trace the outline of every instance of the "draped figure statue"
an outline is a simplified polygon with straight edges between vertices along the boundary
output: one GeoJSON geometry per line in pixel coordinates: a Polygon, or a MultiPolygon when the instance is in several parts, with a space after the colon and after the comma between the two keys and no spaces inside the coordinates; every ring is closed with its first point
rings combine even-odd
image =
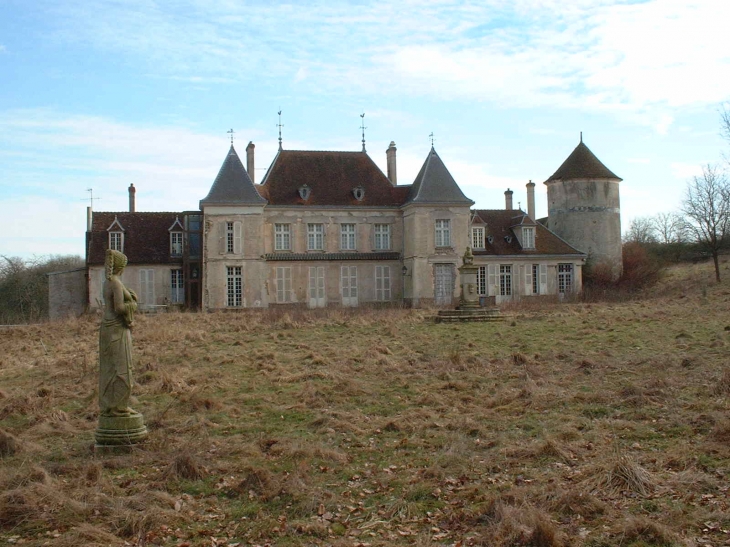
{"type": "Polygon", "coordinates": [[[148,434],[141,415],[129,407],[131,393],[132,343],[131,330],[137,305],[137,295],[122,284],[121,275],[127,263],[127,257],[119,251],[109,249],[106,253],[105,267],[106,279],[103,286],[104,312],[99,334],[99,405],[100,409],[99,426],[96,433],[97,445],[108,445],[131,444],[143,439],[148,434]]]}

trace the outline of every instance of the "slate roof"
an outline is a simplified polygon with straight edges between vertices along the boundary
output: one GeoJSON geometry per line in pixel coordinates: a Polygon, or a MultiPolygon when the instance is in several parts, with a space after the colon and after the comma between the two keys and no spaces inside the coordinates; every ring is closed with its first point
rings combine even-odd
{"type": "Polygon", "coordinates": [[[263,255],[264,259],[270,261],[312,261],[335,260],[339,261],[348,260],[400,260],[400,254],[397,252],[372,252],[368,253],[271,253],[263,255]]]}
{"type": "Polygon", "coordinates": [[[588,179],[606,178],[622,180],[605,166],[591,151],[582,141],[578,145],[553,175],[545,181],[545,184],[552,181],[557,180],[588,179]]]}
{"type": "Polygon", "coordinates": [[[456,204],[471,205],[475,203],[465,196],[432,146],[422,167],[412,185],[408,197],[408,203],[439,204],[456,204]]]}
{"type": "Polygon", "coordinates": [[[128,264],[182,264],[182,257],[171,258],[170,253],[170,236],[168,230],[173,224],[180,213],[170,212],[94,212],[92,220],[92,231],[87,234],[87,265],[103,265],[109,242],[107,229],[114,222],[115,216],[124,229],[124,237],[123,252],[128,258],[128,264]]]}
{"type": "Polygon", "coordinates": [[[494,236],[491,244],[486,240],[484,250],[473,249],[474,256],[497,255],[573,255],[580,257],[585,255],[551,232],[544,225],[530,221],[525,212],[518,210],[498,209],[500,210],[475,210],[476,215],[485,222],[485,239],[489,236],[494,236]],[[516,237],[512,228],[521,225],[524,217],[528,218],[526,224],[535,226],[535,249],[522,249],[516,237]],[[505,236],[510,236],[511,241],[506,241],[505,236]]]}
{"type": "Polygon", "coordinates": [[[256,187],[260,194],[272,205],[333,206],[398,206],[402,205],[407,195],[407,187],[394,187],[389,180],[365,152],[280,150],[260,185],[256,187]],[[298,190],[302,185],[307,185],[312,192],[306,201],[300,197],[298,190]],[[361,187],[365,190],[363,200],[357,200],[352,191],[357,187],[361,187]]]}
{"type": "Polygon", "coordinates": [[[257,191],[232,144],[207,196],[200,201],[200,208],[203,209],[204,205],[236,205],[245,204],[262,205],[267,202],[257,191]]]}

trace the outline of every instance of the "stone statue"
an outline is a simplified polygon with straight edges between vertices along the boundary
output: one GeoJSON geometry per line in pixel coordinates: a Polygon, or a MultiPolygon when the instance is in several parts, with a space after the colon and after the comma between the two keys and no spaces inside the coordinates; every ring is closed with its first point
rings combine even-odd
{"type": "Polygon", "coordinates": [[[127,263],[127,257],[120,252],[109,249],[106,253],[105,267],[106,279],[103,289],[105,307],[99,337],[99,403],[100,409],[99,426],[96,432],[97,445],[120,445],[138,443],[147,436],[147,431],[142,415],[129,407],[131,391],[132,343],[131,330],[137,305],[137,295],[123,285],[120,277],[127,263]]]}

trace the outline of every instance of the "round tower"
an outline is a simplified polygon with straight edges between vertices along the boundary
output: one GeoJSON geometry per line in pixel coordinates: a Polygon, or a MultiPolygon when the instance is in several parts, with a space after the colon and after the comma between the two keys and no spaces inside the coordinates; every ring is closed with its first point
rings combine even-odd
{"type": "Polygon", "coordinates": [[[548,199],[548,225],[549,229],[577,249],[588,254],[589,259],[594,265],[603,263],[610,266],[614,279],[620,276],[622,269],[622,254],[619,186],[621,179],[608,169],[590,150],[581,139],[580,143],[552,176],[544,183],[547,187],[548,199]]]}

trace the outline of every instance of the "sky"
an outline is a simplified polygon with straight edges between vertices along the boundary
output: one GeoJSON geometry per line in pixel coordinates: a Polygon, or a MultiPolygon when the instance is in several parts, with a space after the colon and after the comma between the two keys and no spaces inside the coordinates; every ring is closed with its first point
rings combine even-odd
{"type": "Polygon", "coordinates": [[[707,163],[722,163],[730,150],[720,131],[720,110],[730,98],[730,3],[726,0],[439,0],[287,2],[175,0],[0,0],[0,255],[28,258],[50,255],[84,255],[87,205],[98,211],[127,211],[129,184],[136,185],[137,211],[194,211],[210,187],[230,147],[229,128],[234,130],[234,145],[244,161],[247,142],[256,144],[256,183],[262,179],[278,148],[279,112],[284,149],[360,151],[364,119],[367,152],[385,173],[387,144],[396,142],[399,184],[412,183],[432,144],[466,195],[481,209],[504,208],[504,190],[513,189],[515,204],[526,208],[526,182],[535,180],[537,217],[547,215],[545,180],[556,171],[581,139],[620,178],[623,231],[634,218],[678,210],[687,181],[707,163]]]}

